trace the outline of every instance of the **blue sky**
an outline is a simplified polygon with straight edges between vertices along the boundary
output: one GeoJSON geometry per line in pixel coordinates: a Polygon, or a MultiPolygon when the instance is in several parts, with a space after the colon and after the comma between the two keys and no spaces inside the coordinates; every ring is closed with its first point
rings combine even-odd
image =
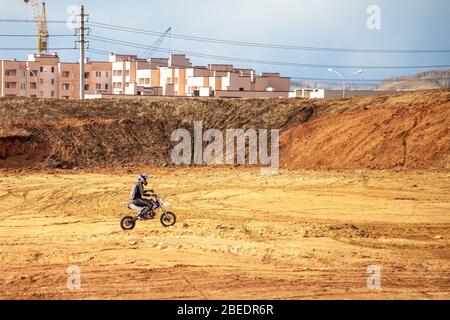
{"type": "MultiPolygon", "coordinates": [[[[339,0],[225,0],[128,0],[124,1],[114,0],[83,1],[79,0],[46,0],[48,20],[66,20],[69,16],[67,9],[72,5],[84,4],[91,21],[114,24],[163,32],[170,25],[173,29],[173,33],[245,41],[302,46],[372,49],[437,49],[450,49],[450,0],[339,0]],[[381,10],[381,30],[370,30],[366,24],[369,15],[366,11],[370,5],[377,5],[381,10]]],[[[401,54],[346,53],[299,51],[235,46],[171,39],[170,44],[172,49],[226,56],[264,60],[331,65],[450,65],[450,53],[401,54]]],[[[252,67],[259,71],[278,71],[287,76],[334,78],[325,68],[275,66],[250,63],[235,62],[236,67],[252,67]]],[[[0,0],[0,19],[32,19],[32,10],[21,0],[0,0]]],[[[93,35],[150,45],[156,40],[157,36],[153,36],[108,30],[92,27],[93,35]]],[[[411,74],[424,70],[408,69],[365,69],[364,74],[352,77],[383,78],[395,75],[411,74]]],[[[0,23],[0,34],[32,34],[36,31],[33,23],[0,23]]],[[[0,48],[25,47],[35,48],[36,38],[22,38],[0,37],[0,48]]],[[[91,41],[90,46],[97,49],[125,53],[142,54],[145,50],[91,41]]],[[[50,47],[73,47],[73,38],[50,38],[50,47]]],[[[0,59],[14,58],[26,60],[26,51],[0,51],[0,59]]],[[[64,24],[49,24],[49,34],[66,34],[71,33],[64,24]]],[[[78,53],[74,51],[62,51],[58,53],[64,61],[76,61],[78,53]]],[[[193,64],[218,63],[222,61],[196,57],[192,57],[193,64]]],[[[107,58],[98,54],[88,53],[92,59],[103,60],[107,58]]],[[[342,68],[342,72],[347,78],[355,70],[342,68]]],[[[168,48],[170,43],[167,39],[160,47],[168,48]]],[[[162,52],[154,56],[165,56],[162,52]]]]}

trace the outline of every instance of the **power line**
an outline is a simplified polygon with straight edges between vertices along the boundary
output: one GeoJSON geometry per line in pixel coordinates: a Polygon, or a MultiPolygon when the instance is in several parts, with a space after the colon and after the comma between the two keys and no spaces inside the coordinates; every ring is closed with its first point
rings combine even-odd
{"type": "MultiPolygon", "coordinates": [[[[0,37],[38,37],[38,35],[26,34],[0,34],[0,37]]],[[[49,37],[70,37],[77,36],[74,34],[70,34],[72,35],[66,34],[51,34],[53,35],[49,35],[49,37]]]]}
{"type": "MultiPolygon", "coordinates": [[[[378,66],[356,65],[332,65],[299,63],[289,62],[272,61],[242,58],[213,55],[194,52],[176,50],[172,49],[159,48],[155,51],[168,53],[169,52],[184,53],[193,56],[207,58],[211,59],[251,63],[271,65],[298,67],[325,68],[355,69],[421,69],[444,68],[450,67],[450,65],[427,65],[419,66],[415,65],[411,66],[378,66]]],[[[149,49],[150,47],[136,43],[104,37],[96,36],[89,36],[89,39],[102,42],[143,49],[149,49]]]]}
{"type": "Polygon", "coordinates": [[[107,51],[106,51],[93,48],[86,48],[86,52],[87,51],[95,53],[102,55],[106,55],[108,56],[112,53],[107,51]]]}
{"type": "MultiPolygon", "coordinates": [[[[0,48],[0,50],[17,51],[33,51],[37,49],[35,48],[0,48]]],[[[51,48],[47,49],[50,51],[63,50],[74,50],[77,48],[71,47],[72,48],[66,47],[63,47],[59,48],[51,48]]]]}
{"type": "MultiPolygon", "coordinates": [[[[436,53],[450,53],[450,49],[427,49],[423,50],[419,49],[373,49],[351,48],[318,47],[310,46],[288,45],[243,41],[237,41],[233,40],[207,37],[203,37],[179,34],[171,34],[171,37],[178,39],[193,41],[215,43],[242,46],[280,49],[306,51],[312,51],[335,52],[347,53],[351,52],[358,53],[369,53],[392,54],[413,54],[436,53]]],[[[85,24],[87,24],[101,28],[119,31],[144,34],[157,36],[161,36],[163,32],[149,30],[122,26],[92,21],[85,24]]],[[[0,22],[17,23],[36,23],[36,20],[10,19],[0,19],[0,22]]],[[[47,23],[67,23],[67,20],[48,20],[47,23]]]]}
{"type": "MultiPolygon", "coordinates": [[[[397,49],[372,49],[350,48],[340,48],[320,47],[289,45],[276,44],[241,41],[204,37],[193,36],[178,34],[171,34],[171,38],[194,41],[241,46],[255,47],[280,49],[306,51],[313,51],[336,52],[346,53],[350,52],[359,53],[402,54],[412,54],[435,53],[450,53],[450,49],[431,49],[423,50],[411,49],[407,50],[397,49]]],[[[89,24],[96,27],[113,30],[120,31],[145,34],[150,35],[161,36],[163,33],[156,31],[134,28],[127,27],[91,21],[89,24]]]]}
{"type": "MultiPolygon", "coordinates": [[[[22,19],[0,19],[0,22],[5,23],[37,23],[41,22],[39,20],[29,19],[28,20],[22,19]]],[[[67,20],[47,20],[47,23],[64,23],[64,24],[68,22],[67,20]]]]}
{"type": "MultiPolygon", "coordinates": [[[[292,66],[309,67],[326,68],[330,67],[337,68],[344,68],[385,69],[409,69],[432,68],[445,68],[450,67],[450,65],[407,66],[352,66],[334,65],[312,64],[260,60],[212,55],[195,52],[184,51],[159,48],[157,51],[162,52],[172,52],[185,53],[194,56],[213,59],[254,63],[263,64],[292,66]]],[[[251,46],[264,47],[264,46],[274,48],[304,50],[317,50],[345,52],[363,52],[396,53],[414,53],[437,52],[450,52],[450,50],[382,50],[360,49],[327,48],[315,47],[310,47],[290,46],[269,44],[235,41],[220,39],[190,36],[175,34],[171,36],[187,39],[190,38],[199,41],[215,41],[215,43],[222,43],[251,46]]],[[[159,32],[118,26],[114,25],[95,22],[91,22],[90,24],[100,27],[120,29],[122,31],[143,33],[147,34],[158,35],[164,34],[159,32]]],[[[150,47],[136,43],[103,37],[99,37],[91,36],[93,40],[132,47],[145,49],[149,49],[150,47]]],[[[23,22],[27,23],[36,22],[35,20],[0,19],[0,22],[23,22]]],[[[35,50],[30,48],[0,48],[0,50],[35,50]]],[[[0,37],[16,36],[19,37],[36,37],[36,35],[0,35],[0,37]]],[[[336,79],[304,78],[300,79],[333,81],[336,79]]],[[[386,79],[359,79],[355,81],[382,81],[386,79]]],[[[65,23],[68,21],[62,20],[50,20],[49,23],[65,23]]],[[[76,48],[53,48],[49,50],[72,50],[76,48]]],[[[75,35],[51,35],[55,37],[69,37],[75,35]]],[[[103,54],[105,54],[97,49],[88,51],[103,54]]],[[[345,81],[353,81],[350,78],[345,81]]]]}

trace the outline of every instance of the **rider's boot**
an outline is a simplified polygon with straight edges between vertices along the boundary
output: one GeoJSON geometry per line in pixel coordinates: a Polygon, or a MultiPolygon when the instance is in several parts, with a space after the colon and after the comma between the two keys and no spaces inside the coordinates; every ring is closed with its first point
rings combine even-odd
{"type": "Polygon", "coordinates": [[[137,216],[138,220],[145,220],[144,216],[145,214],[144,210],[142,210],[137,216]]]}

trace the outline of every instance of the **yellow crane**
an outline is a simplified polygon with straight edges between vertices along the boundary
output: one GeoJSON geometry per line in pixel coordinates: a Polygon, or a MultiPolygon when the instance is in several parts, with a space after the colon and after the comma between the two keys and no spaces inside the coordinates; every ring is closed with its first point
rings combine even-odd
{"type": "Polygon", "coordinates": [[[45,0],[41,0],[41,5],[39,0],[23,0],[27,5],[30,4],[32,5],[34,13],[34,20],[36,24],[36,28],[38,39],[38,54],[46,54],[48,49],[48,38],[49,36],[47,28],[46,9],[45,4],[45,0]]]}

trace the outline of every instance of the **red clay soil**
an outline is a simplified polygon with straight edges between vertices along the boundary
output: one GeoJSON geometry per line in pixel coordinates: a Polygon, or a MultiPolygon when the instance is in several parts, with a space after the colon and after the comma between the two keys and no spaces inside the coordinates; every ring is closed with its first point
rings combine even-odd
{"type": "Polygon", "coordinates": [[[448,91],[433,91],[428,93],[420,92],[389,98],[379,105],[371,105],[366,108],[348,113],[327,116],[302,124],[290,129],[281,136],[281,162],[283,168],[300,169],[393,169],[399,168],[412,169],[450,169],[450,95],[448,91]]]}

